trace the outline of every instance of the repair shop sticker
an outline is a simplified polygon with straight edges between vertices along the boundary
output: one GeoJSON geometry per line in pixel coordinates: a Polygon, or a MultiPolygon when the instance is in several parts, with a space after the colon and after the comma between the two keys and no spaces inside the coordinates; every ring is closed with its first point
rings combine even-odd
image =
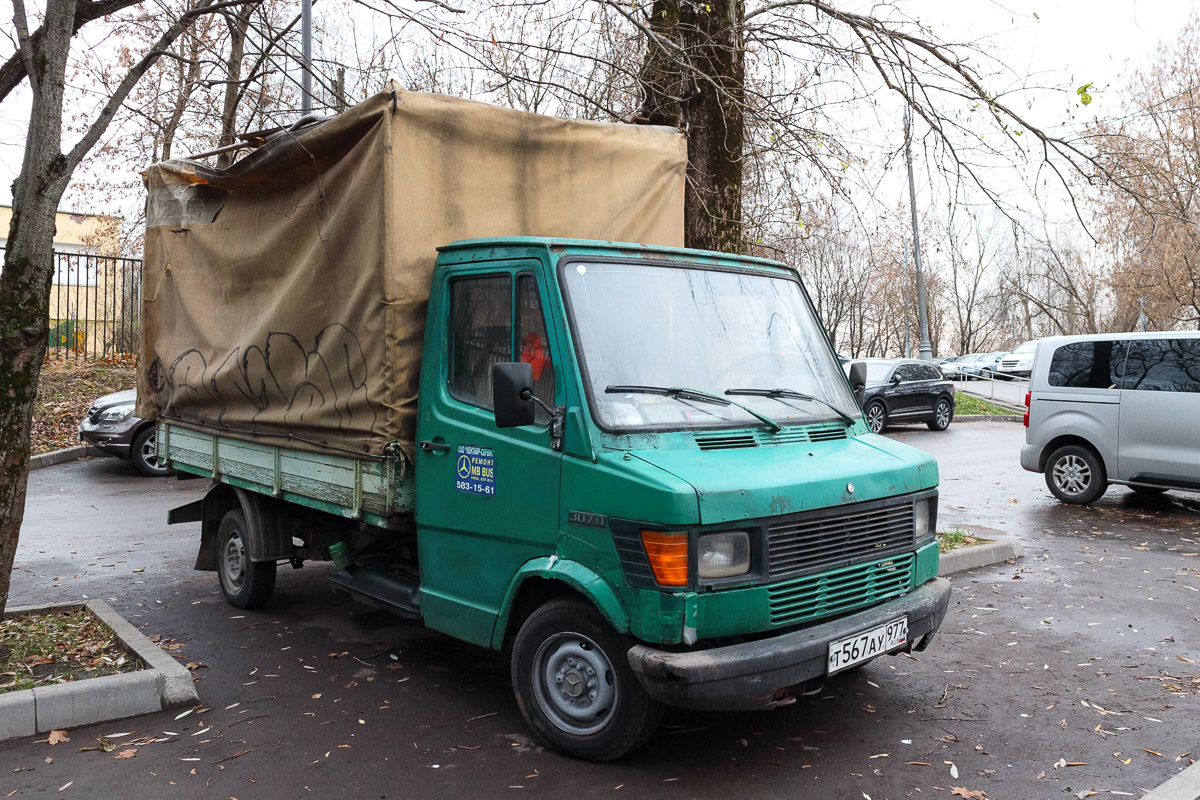
{"type": "Polygon", "coordinates": [[[491,496],[495,496],[495,457],[493,451],[487,448],[460,444],[457,448],[456,469],[456,490],[463,492],[491,496]]]}

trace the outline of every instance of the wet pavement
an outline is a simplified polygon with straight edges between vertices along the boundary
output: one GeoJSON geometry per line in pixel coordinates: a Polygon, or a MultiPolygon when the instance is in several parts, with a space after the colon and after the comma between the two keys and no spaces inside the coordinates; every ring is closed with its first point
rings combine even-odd
{"type": "Polygon", "coordinates": [[[1200,750],[1200,498],[1174,493],[1148,500],[1116,486],[1093,508],[1063,507],[1049,495],[1040,476],[1022,471],[1016,463],[1024,429],[1011,423],[955,424],[945,433],[901,427],[890,434],[939,457],[942,479],[939,527],[1017,537],[1025,547],[1025,560],[954,576],[950,614],[933,646],[915,657],[890,657],[824,683],[792,707],[764,713],[714,714],[668,710],[661,730],[643,749],[612,765],[566,759],[533,743],[516,707],[503,658],[329,594],[324,564],[281,570],[275,597],[264,612],[239,611],[223,603],[213,574],[192,572],[199,525],[164,526],[166,509],[201,496],[205,482],[141,479],[125,463],[101,458],[33,472],[11,603],[17,604],[101,597],[195,668],[203,708],[181,718],[176,711],[72,731],[70,741],[53,746],[30,739],[0,744],[0,799],[7,796],[280,798],[321,794],[363,798],[494,797],[527,792],[549,797],[891,798],[968,797],[1008,800],[1097,796],[1136,797],[1183,769],[1200,750]],[[80,752],[100,735],[117,732],[165,737],[122,760],[102,751],[80,752]]]}

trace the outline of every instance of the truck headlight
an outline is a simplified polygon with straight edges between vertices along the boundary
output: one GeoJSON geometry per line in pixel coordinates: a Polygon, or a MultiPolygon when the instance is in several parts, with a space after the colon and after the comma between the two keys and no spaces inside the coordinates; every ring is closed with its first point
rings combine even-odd
{"type": "Polygon", "coordinates": [[[915,537],[919,539],[933,533],[930,529],[931,522],[930,509],[930,503],[928,499],[922,499],[914,501],[914,521],[915,537]]]}
{"type": "Polygon", "coordinates": [[[722,578],[746,574],[750,568],[750,535],[744,531],[729,531],[702,535],[698,538],[697,570],[700,578],[722,578]]]}
{"type": "Polygon", "coordinates": [[[123,420],[131,414],[134,410],[136,404],[130,403],[126,403],[110,407],[104,410],[100,415],[100,422],[115,422],[123,420]]]}

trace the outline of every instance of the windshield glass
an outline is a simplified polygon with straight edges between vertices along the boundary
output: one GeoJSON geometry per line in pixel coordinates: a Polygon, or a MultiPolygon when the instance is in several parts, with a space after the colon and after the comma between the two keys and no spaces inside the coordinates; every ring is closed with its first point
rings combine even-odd
{"type": "Polygon", "coordinates": [[[683,387],[731,399],[782,424],[799,424],[840,417],[823,403],[794,397],[724,395],[728,389],[784,389],[810,395],[858,419],[860,412],[838,364],[797,281],[778,276],[629,263],[571,263],[565,267],[564,283],[596,421],[608,429],[691,427],[729,427],[732,423],[759,426],[762,422],[737,405],[721,405],[678,394],[669,396],[636,391],[608,391],[609,387],[683,387]]]}

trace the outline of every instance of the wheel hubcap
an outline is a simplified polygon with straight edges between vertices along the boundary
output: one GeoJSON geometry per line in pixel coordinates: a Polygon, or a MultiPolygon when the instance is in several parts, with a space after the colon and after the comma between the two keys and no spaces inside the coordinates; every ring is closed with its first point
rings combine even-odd
{"type": "Polygon", "coordinates": [[[1053,476],[1056,486],[1064,492],[1073,495],[1082,494],[1089,487],[1092,477],[1090,468],[1085,460],[1075,455],[1067,455],[1057,461],[1053,469],[1053,476]]]}
{"type": "Polygon", "coordinates": [[[549,638],[539,647],[534,660],[534,692],[539,704],[553,723],[570,734],[587,735],[602,729],[611,719],[615,711],[618,694],[613,667],[600,648],[588,637],[575,633],[561,633],[549,638]]]}
{"type": "Polygon", "coordinates": [[[222,573],[227,586],[234,590],[240,589],[244,579],[245,571],[245,551],[243,542],[239,532],[234,532],[226,541],[223,552],[222,567],[222,573]]]}
{"type": "Polygon", "coordinates": [[[939,404],[937,412],[937,421],[940,427],[944,427],[948,426],[950,419],[950,408],[948,403],[943,402],[939,404]]]}
{"type": "Polygon", "coordinates": [[[883,428],[883,411],[878,405],[870,407],[867,414],[867,418],[868,424],[872,432],[878,433],[883,428]]]}
{"type": "Polygon", "coordinates": [[[156,452],[156,435],[151,435],[145,441],[142,446],[142,457],[146,464],[156,469],[159,467],[159,461],[156,452]]]}

